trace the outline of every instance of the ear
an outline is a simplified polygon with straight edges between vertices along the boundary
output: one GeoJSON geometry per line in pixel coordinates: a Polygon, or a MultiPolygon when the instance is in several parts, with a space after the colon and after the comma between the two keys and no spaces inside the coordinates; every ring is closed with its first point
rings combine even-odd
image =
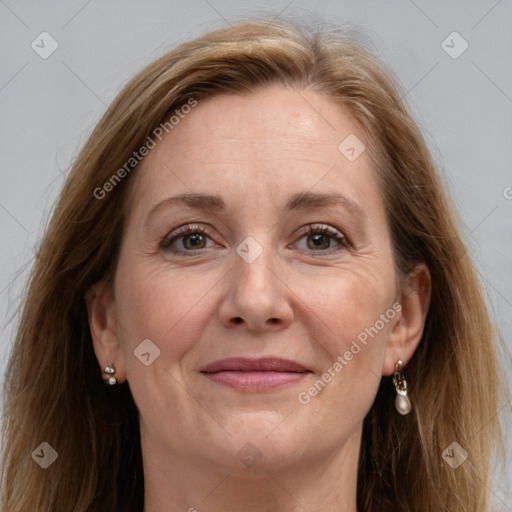
{"type": "Polygon", "coordinates": [[[89,325],[95,354],[105,381],[109,377],[104,372],[104,368],[113,364],[115,369],[115,377],[120,384],[126,380],[126,371],[121,347],[118,336],[118,324],[116,314],[115,301],[110,287],[103,282],[98,282],[89,289],[85,295],[85,300],[87,308],[89,325]]]}
{"type": "Polygon", "coordinates": [[[421,340],[430,303],[431,293],[431,278],[429,270],[425,263],[421,263],[407,276],[406,281],[402,288],[399,300],[402,307],[398,314],[398,319],[394,325],[386,346],[385,351],[382,371],[382,375],[392,375],[395,371],[395,366],[398,360],[402,360],[404,369],[406,367],[421,340]]]}

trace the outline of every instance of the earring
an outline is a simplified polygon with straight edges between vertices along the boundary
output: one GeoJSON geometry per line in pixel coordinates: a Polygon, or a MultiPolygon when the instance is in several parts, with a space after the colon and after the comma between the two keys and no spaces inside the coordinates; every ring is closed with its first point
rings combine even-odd
{"type": "Polygon", "coordinates": [[[396,389],[397,394],[395,401],[395,406],[397,410],[401,415],[405,415],[410,413],[412,407],[409,399],[407,395],[407,382],[405,378],[404,373],[402,369],[402,361],[398,360],[396,364],[395,370],[395,374],[393,376],[393,383],[396,389]]]}
{"type": "Polygon", "coordinates": [[[111,366],[107,366],[104,368],[104,372],[108,375],[107,382],[110,386],[113,386],[117,384],[117,380],[114,376],[115,372],[115,369],[112,362],[110,365],[111,366]]]}

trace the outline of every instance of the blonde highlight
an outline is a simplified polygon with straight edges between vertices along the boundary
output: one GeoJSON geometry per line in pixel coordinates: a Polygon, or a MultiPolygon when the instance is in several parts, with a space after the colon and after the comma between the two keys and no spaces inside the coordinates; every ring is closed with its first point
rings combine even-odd
{"type": "Polygon", "coordinates": [[[407,368],[409,392],[414,402],[413,413],[403,418],[394,411],[394,389],[390,378],[383,378],[374,404],[365,419],[358,473],[358,510],[372,512],[488,511],[492,454],[501,437],[496,413],[500,394],[497,343],[499,335],[491,319],[474,265],[466,251],[459,220],[448,198],[424,139],[404,104],[398,87],[374,57],[341,29],[311,33],[289,22],[260,20],[218,30],[179,46],[146,67],[123,88],[94,130],[75,163],[62,190],[32,269],[5,380],[4,453],[2,480],[3,507],[10,512],[65,510],[79,512],[117,510],[141,512],[145,498],[137,410],[127,383],[113,399],[107,392],[92,347],[84,299],[87,289],[100,280],[113,278],[137,167],[99,201],[93,191],[111,178],[171,112],[192,98],[198,100],[220,94],[250,94],[258,88],[276,83],[317,92],[343,105],[371,141],[371,157],[385,201],[397,269],[404,276],[419,262],[427,263],[432,276],[433,293],[422,341],[407,368]],[[59,462],[43,471],[31,460],[30,452],[43,441],[59,448],[59,462]],[[455,471],[441,459],[441,452],[455,440],[469,453],[468,462],[455,471]],[[474,379],[475,374],[490,378],[474,379]]]}

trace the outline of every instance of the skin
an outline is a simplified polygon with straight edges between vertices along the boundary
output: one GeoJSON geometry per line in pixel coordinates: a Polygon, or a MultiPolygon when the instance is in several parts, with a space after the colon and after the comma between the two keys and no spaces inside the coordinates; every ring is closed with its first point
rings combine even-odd
{"type": "Polygon", "coordinates": [[[430,298],[430,275],[422,264],[401,285],[393,265],[389,229],[380,192],[365,151],[352,163],[337,148],[350,133],[364,139],[354,121],[332,100],[309,91],[296,92],[284,86],[269,86],[245,96],[228,94],[198,101],[198,105],[147,156],[137,172],[113,290],[100,281],[90,290],[87,300],[94,349],[101,368],[113,362],[119,383],[127,379],[140,412],[146,498],[145,512],[243,510],[247,512],[356,511],[356,480],[363,419],[373,403],[382,375],[391,375],[399,358],[406,365],[420,341],[430,298]],[[300,362],[312,371],[299,381],[280,388],[255,392],[235,390],[212,381],[200,372],[207,363],[234,356],[247,357],[277,356],[300,362]],[[331,380],[308,404],[299,403],[298,394],[309,389],[363,331],[371,326],[397,302],[403,307],[331,380]],[[307,192],[343,193],[362,208],[360,218],[340,205],[286,212],[282,208],[291,194],[307,192]],[[183,205],[163,205],[147,218],[153,207],[170,196],[193,192],[223,196],[227,211],[195,210],[183,205]],[[195,251],[189,237],[174,240],[173,247],[196,255],[174,254],[160,246],[172,231],[185,224],[207,226],[208,234],[195,251]],[[347,248],[326,234],[318,249],[303,228],[308,225],[329,225],[346,236],[347,248]],[[160,349],[160,356],[147,367],[134,354],[135,348],[148,338],[160,349]],[[264,251],[250,264],[235,251],[249,235],[264,251]],[[236,455],[249,441],[248,454],[262,457],[248,468],[236,455]]]}

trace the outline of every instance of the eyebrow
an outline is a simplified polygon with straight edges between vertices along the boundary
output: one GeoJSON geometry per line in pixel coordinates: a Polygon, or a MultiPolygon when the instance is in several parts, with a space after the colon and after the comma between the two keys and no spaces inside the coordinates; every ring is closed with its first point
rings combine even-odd
{"type": "MultiPolygon", "coordinates": [[[[302,211],[310,209],[315,209],[323,207],[340,206],[359,217],[363,217],[364,213],[363,208],[357,203],[345,195],[340,193],[316,193],[308,191],[293,194],[287,201],[283,208],[286,213],[293,211],[302,211]]],[[[154,213],[163,208],[174,205],[184,205],[200,211],[210,211],[218,213],[223,213],[226,209],[226,204],[221,196],[198,193],[187,193],[169,197],[163,200],[151,208],[146,218],[146,223],[154,213]]]]}

